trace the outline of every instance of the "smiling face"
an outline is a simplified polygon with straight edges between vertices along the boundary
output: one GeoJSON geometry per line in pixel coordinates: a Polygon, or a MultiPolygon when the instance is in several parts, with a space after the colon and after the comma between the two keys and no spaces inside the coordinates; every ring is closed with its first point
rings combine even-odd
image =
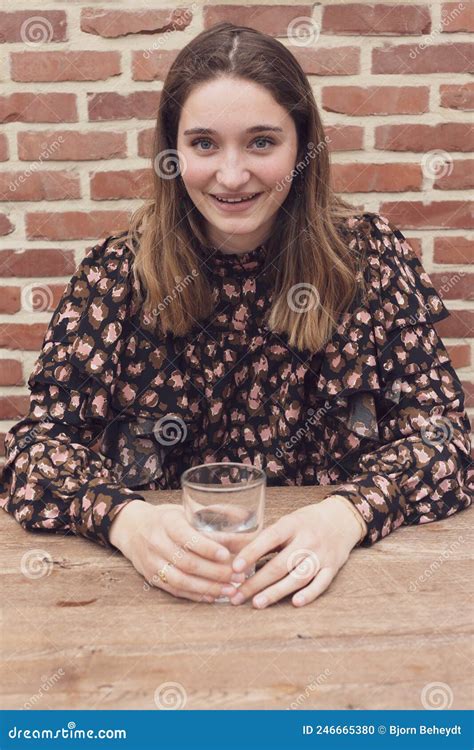
{"type": "Polygon", "coordinates": [[[298,147],[296,126],[288,112],[275,101],[267,89],[251,81],[227,77],[211,81],[194,88],[186,100],[181,113],[178,129],[177,144],[182,172],[181,176],[188,195],[204,218],[206,235],[211,245],[219,247],[222,251],[243,253],[258,247],[270,236],[279,209],[291,189],[291,172],[295,166],[298,147]],[[255,193],[257,197],[240,204],[221,204],[214,196],[236,197],[255,193]]]}

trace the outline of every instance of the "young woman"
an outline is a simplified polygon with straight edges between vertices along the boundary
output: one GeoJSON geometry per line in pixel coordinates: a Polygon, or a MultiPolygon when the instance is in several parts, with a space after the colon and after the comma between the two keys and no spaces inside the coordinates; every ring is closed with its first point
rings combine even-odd
{"type": "Polygon", "coordinates": [[[295,606],[311,602],[324,591],[358,544],[368,547],[404,524],[422,524],[447,517],[471,504],[474,478],[470,463],[469,423],[460,382],[432,324],[450,315],[400,230],[376,213],[359,213],[331,191],[327,141],[311,88],[295,57],[276,40],[254,30],[223,23],[199,35],[179,53],[168,74],[161,95],[153,152],[153,199],[136,212],[127,231],[96,244],[82,260],[52,318],[39,357],[27,383],[31,391],[31,411],[8,432],[0,502],[25,528],[72,532],[121,551],[147,580],[178,597],[211,601],[244,576],[241,571],[270,550],[279,552],[242,585],[234,603],[253,597],[254,606],[264,606],[290,595],[295,606]],[[189,526],[179,505],[145,503],[141,490],[180,489],[180,476],[189,465],[231,460],[264,468],[269,485],[306,485],[308,505],[282,516],[242,552],[243,563],[230,565],[224,549],[189,526]],[[312,485],[337,485],[337,490],[318,504],[310,497],[312,485]]]}

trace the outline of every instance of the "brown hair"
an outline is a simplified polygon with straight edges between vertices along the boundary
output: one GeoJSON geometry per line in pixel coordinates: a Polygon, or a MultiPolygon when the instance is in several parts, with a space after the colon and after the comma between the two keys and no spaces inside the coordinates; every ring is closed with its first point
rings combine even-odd
{"type": "Polygon", "coordinates": [[[357,292],[357,256],[340,235],[339,226],[344,219],[357,213],[356,209],[334,194],[329,184],[330,168],[326,137],[310,85],[300,65],[288,49],[275,39],[254,29],[222,22],[199,34],[179,52],[168,73],[162,89],[155,131],[152,157],[153,175],[153,198],[132,213],[127,238],[135,254],[133,273],[141,285],[141,301],[147,314],[157,316],[162,333],[169,331],[176,336],[185,336],[197,321],[204,321],[212,314],[213,306],[209,282],[204,273],[200,273],[199,244],[207,246],[201,215],[189,197],[179,174],[173,179],[164,178],[157,167],[159,159],[177,162],[177,135],[181,109],[194,86],[219,77],[226,76],[250,80],[267,88],[277,102],[289,112],[295,124],[298,137],[298,153],[291,188],[275,219],[277,230],[265,243],[266,262],[270,262],[273,299],[266,324],[272,331],[287,334],[289,346],[317,351],[329,340],[336,326],[339,314],[347,309],[357,292]],[[318,299],[299,311],[297,303],[289,305],[290,295],[300,297],[308,292],[318,299]],[[319,150],[313,159],[306,155],[315,147],[319,150]]]}

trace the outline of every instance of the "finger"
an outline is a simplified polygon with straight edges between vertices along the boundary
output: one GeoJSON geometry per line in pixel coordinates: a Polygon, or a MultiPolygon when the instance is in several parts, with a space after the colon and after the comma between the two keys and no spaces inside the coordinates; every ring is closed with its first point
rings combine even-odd
{"type": "Polygon", "coordinates": [[[234,560],[232,566],[235,572],[240,572],[253,564],[263,555],[272,550],[277,546],[285,542],[287,538],[282,526],[274,524],[262,531],[255,539],[242,549],[238,556],[234,560]]]}
{"type": "Polygon", "coordinates": [[[301,562],[301,550],[288,545],[283,551],[273,558],[254,575],[249,578],[239,587],[238,592],[230,601],[234,604],[240,604],[260,591],[263,596],[265,590],[276,582],[288,578],[288,582],[293,581],[295,585],[286,591],[287,594],[314,579],[316,569],[311,565],[306,565],[306,559],[301,562]]]}
{"type": "Polygon", "coordinates": [[[228,549],[212,539],[193,528],[184,517],[177,514],[173,519],[173,523],[166,529],[168,536],[174,541],[181,546],[192,549],[198,555],[213,560],[217,560],[224,562],[230,559],[230,553],[228,549]]]}
{"type": "Polygon", "coordinates": [[[309,585],[297,592],[291,602],[296,606],[302,606],[313,601],[322,593],[327,589],[335,576],[336,572],[332,568],[323,567],[309,585]]]}
{"type": "Polygon", "coordinates": [[[167,593],[169,593],[178,598],[184,598],[189,599],[195,601],[212,603],[215,599],[213,597],[186,591],[180,591],[160,581],[160,586],[150,583],[150,586],[164,591],[167,593]]]}
{"type": "Polygon", "coordinates": [[[159,558],[153,573],[150,577],[156,585],[161,585],[162,582],[179,591],[188,591],[194,594],[206,595],[215,598],[225,595],[233,595],[235,592],[235,587],[231,584],[224,584],[204,578],[185,573],[174,565],[170,565],[159,558]],[[159,575],[158,571],[164,569],[167,581],[163,581],[159,575]]]}
{"type": "Polygon", "coordinates": [[[176,548],[172,540],[165,535],[160,545],[160,552],[163,557],[173,562],[174,565],[184,572],[199,577],[212,580],[218,582],[227,583],[233,580],[236,582],[241,582],[245,580],[245,573],[238,574],[234,572],[230,564],[223,564],[211,561],[194,553],[194,552],[188,549],[176,548]]]}

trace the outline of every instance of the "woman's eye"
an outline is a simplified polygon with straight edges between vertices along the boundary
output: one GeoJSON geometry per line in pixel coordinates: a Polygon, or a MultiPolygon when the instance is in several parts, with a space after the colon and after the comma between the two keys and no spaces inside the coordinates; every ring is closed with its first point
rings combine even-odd
{"type": "MultiPolygon", "coordinates": [[[[264,141],[265,144],[274,145],[274,141],[272,139],[265,137],[259,137],[254,140],[254,143],[258,141],[264,141]]],[[[193,146],[204,143],[211,143],[210,139],[204,138],[200,138],[195,140],[190,144],[193,146]]],[[[198,150],[202,150],[206,151],[211,149],[206,148],[198,150]]],[[[256,150],[266,150],[268,149],[259,148],[256,150]]]]}

